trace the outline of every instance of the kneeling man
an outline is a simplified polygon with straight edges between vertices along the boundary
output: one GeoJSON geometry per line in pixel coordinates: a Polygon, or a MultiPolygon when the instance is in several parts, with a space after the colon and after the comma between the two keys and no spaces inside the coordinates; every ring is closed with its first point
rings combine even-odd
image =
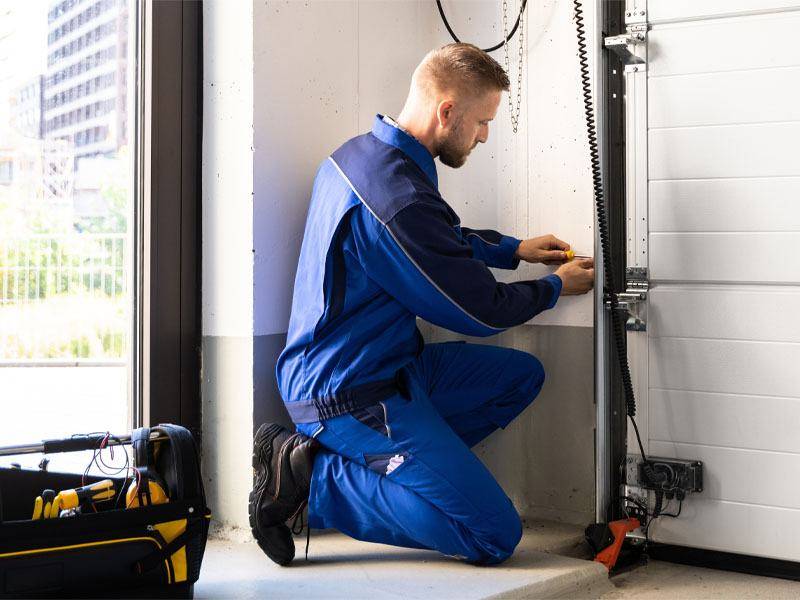
{"type": "Polygon", "coordinates": [[[294,558],[294,542],[287,521],[300,514],[308,503],[310,528],[334,528],[356,539],[413,548],[428,548],[478,564],[500,563],[512,554],[521,537],[521,519],[508,497],[470,448],[497,429],[507,426],[538,395],[544,380],[543,365],[533,356],[513,349],[464,343],[424,344],[415,322],[417,317],[461,334],[486,337],[523,323],[555,305],[560,295],[586,293],[594,285],[592,260],[566,261],[569,245],[550,235],[522,241],[490,230],[469,230],[439,192],[435,158],[454,169],[463,165],[474,146],[487,140],[489,125],[510,82],[501,66],[484,52],[469,44],[451,44],[428,54],[414,72],[408,99],[397,120],[378,114],[370,132],[347,141],[321,164],[317,172],[297,271],[287,344],[277,363],[277,382],[297,432],[272,424],[261,425],[254,442],[255,485],[250,499],[250,519],[255,540],[271,559],[285,566],[294,558]],[[489,268],[515,269],[520,261],[560,265],[554,273],[541,279],[508,284],[497,282],[489,268]]]}

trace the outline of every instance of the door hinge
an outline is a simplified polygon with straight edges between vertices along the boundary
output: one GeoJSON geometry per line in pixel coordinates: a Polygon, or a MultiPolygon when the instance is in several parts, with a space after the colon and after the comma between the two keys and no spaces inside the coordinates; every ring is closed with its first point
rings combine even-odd
{"type": "Polygon", "coordinates": [[[614,36],[604,38],[604,46],[618,56],[625,67],[625,71],[637,71],[646,69],[646,61],[632,52],[631,48],[646,43],[648,27],[647,23],[628,24],[626,28],[626,33],[614,36]]]}
{"type": "MultiPolygon", "coordinates": [[[[626,290],[617,294],[617,309],[625,312],[627,317],[625,327],[627,331],[646,331],[646,322],[642,308],[646,306],[649,288],[648,271],[646,267],[627,267],[626,272],[626,290]]],[[[611,309],[611,301],[607,299],[605,305],[607,309],[611,309]]]]}

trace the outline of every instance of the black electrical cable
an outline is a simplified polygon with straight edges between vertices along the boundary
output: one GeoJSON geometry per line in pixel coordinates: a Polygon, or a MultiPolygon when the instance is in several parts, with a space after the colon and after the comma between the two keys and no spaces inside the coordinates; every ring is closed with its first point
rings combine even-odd
{"type": "MultiPolygon", "coordinates": [[[[522,0],[520,11],[513,28],[505,39],[497,44],[482,50],[485,52],[492,52],[503,47],[505,43],[509,42],[513,37],[517,30],[522,16],[526,7],[527,0],[522,0]]],[[[441,0],[435,0],[442,20],[447,30],[455,42],[460,43],[462,42],[455,33],[449,23],[446,16],[442,5],[441,0]]]]}
{"type": "Polygon", "coordinates": [[[584,21],[581,0],[573,0],[575,15],[575,24],[577,33],[581,83],[590,155],[592,178],[605,281],[604,299],[608,300],[610,307],[612,330],[624,392],[627,414],[633,426],[644,464],[643,469],[646,478],[652,482],[658,482],[662,479],[661,474],[655,474],[652,467],[647,461],[646,455],[635,418],[636,410],[636,402],[627,358],[625,333],[619,311],[619,300],[614,288],[613,267],[610,250],[608,226],[606,214],[602,176],[593,106],[584,21]]]}

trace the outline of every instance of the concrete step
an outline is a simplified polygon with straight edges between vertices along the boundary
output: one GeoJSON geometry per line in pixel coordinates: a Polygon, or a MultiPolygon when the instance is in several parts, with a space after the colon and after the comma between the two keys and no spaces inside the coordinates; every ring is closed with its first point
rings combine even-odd
{"type": "Polygon", "coordinates": [[[529,523],[522,541],[513,557],[501,565],[489,567],[475,567],[433,552],[404,549],[355,541],[337,533],[313,534],[308,561],[303,558],[305,539],[297,539],[298,558],[286,569],[271,563],[255,544],[213,539],[209,540],[200,579],[195,586],[195,598],[367,598],[374,600],[393,598],[413,599],[418,598],[476,599],[493,598],[596,598],[614,589],[603,566],[591,561],[554,553],[575,551],[580,528],[539,522],[529,523]]]}

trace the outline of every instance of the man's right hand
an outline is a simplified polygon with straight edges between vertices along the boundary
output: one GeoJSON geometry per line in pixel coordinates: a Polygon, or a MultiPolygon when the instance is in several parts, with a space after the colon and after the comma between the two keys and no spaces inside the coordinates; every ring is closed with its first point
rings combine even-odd
{"type": "Polygon", "coordinates": [[[586,293],[593,288],[594,280],[594,263],[593,259],[577,259],[562,265],[554,272],[562,281],[562,286],[561,295],[578,295],[586,293]]]}

